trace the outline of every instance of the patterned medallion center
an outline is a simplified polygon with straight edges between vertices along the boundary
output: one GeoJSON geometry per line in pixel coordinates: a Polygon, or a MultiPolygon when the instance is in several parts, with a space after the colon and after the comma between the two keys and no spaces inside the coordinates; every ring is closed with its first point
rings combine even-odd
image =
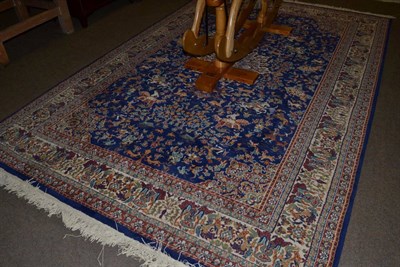
{"type": "Polygon", "coordinates": [[[211,94],[202,93],[194,88],[194,83],[199,74],[183,68],[185,61],[190,58],[184,55],[178,37],[173,41],[135,67],[131,73],[116,81],[106,89],[87,102],[92,114],[88,115],[77,111],[73,116],[89,134],[91,143],[129,158],[136,162],[164,172],[194,184],[201,184],[217,194],[233,198],[253,207],[258,207],[270,184],[307,107],[315,92],[339,39],[337,36],[319,30],[315,25],[314,21],[281,16],[279,24],[294,26],[295,30],[289,38],[270,34],[265,36],[268,40],[239,64],[241,67],[257,71],[261,74],[254,87],[225,80],[220,82],[215,93],[211,94]],[[302,27],[296,27],[300,22],[302,27]]]}

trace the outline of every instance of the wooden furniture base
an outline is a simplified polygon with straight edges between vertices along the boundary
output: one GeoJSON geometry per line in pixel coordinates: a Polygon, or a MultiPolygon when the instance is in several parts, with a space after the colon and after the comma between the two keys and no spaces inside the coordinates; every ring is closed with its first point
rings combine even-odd
{"type": "Polygon", "coordinates": [[[281,25],[270,25],[269,27],[263,28],[263,31],[266,32],[271,33],[278,34],[286,36],[289,36],[293,28],[287,26],[281,25]]]}
{"type": "MultiPolygon", "coordinates": [[[[212,92],[221,78],[232,80],[251,85],[253,85],[259,74],[257,72],[235,68],[232,67],[234,63],[223,62],[217,59],[213,62],[206,61],[195,58],[192,58],[186,62],[185,67],[189,69],[197,71],[202,72],[201,76],[197,80],[195,84],[197,89],[210,93],[212,92]]],[[[279,25],[271,25],[262,29],[264,30],[262,31],[287,36],[291,33],[292,29],[293,28],[285,26],[279,25]]],[[[250,28],[254,26],[255,22],[251,21],[247,21],[244,26],[244,28],[250,28]]]]}
{"type": "Polygon", "coordinates": [[[54,0],[52,2],[41,0],[5,0],[0,3],[0,12],[13,8],[15,8],[17,14],[20,22],[8,27],[5,29],[0,31],[0,64],[6,65],[10,62],[3,43],[8,40],[20,34],[37,26],[54,18],[58,17],[60,25],[64,33],[72,33],[74,30],[66,0],[54,0]],[[27,7],[34,7],[46,10],[38,14],[30,17],[27,7]]]}
{"type": "Polygon", "coordinates": [[[221,78],[224,78],[252,85],[255,81],[259,75],[257,72],[235,68],[232,67],[234,63],[228,63],[217,60],[213,62],[206,61],[195,58],[192,58],[186,62],[185,67],[192,70],[198,71],[202,73],[195,83],[197,89],[210,93],[212,92],[221,78]]]}
{"type": "Polygon", "coordinates": [[[202,73],[196,82],[196,87],[201,90],[207,92],[212,92],[219,80],[223,77],[252,85],[258,76],[258,73],[252,71],[233,68],[233,64],[248,55],[252,50],[256,48],[266,32],[280,34],[288,36],[293,28],[272,24],[276,17],[280,6],[283,0],[269,1],[265,0],[259,1],[261,7],[256,20],[248,20],[251,16],[252,12],[255,8],[256,0],[249,0],[246,5],[242,5],[242,0],[231,0],[229,16],[226,7],[226,1],[222,0],[198,0],[196,6],[196,10],[192,28],[185,31],[182,41],[184,51],[190,54],[198,56],[204,56],[215,52],[217,59],[213,62],[206,62],[195,58],[188,61],[185,66],[190,69],[201,71],[202,73]],[[214,38],[209,38],[207,33],[203,35],[200,34],[201,19],[204,15],[207,22],[207,11],[210,6],[215,8],[216,23],[214,38]]]}

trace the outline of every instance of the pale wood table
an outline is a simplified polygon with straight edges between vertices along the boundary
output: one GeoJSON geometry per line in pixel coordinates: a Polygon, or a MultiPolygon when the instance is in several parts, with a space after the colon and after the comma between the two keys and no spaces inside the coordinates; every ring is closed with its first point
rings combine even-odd
{"type": "Polygon", "coordinates": [[[51,1],[39,0],[5,0],[0,2],[0,12],[13,8],[15,8],[17,14],[20,21],[19,22],[0,31],[0,64],[5,65],[9,63],[9,58],[4,46],[4,42],[26,31],[52,19],[58,17],[60,25],[64,33],[72,33],[74,30],[66,0],[55,0],[51,1]],[[36,15],[30,16],[27,7],[33,7],[46,10],[36,15]]]}

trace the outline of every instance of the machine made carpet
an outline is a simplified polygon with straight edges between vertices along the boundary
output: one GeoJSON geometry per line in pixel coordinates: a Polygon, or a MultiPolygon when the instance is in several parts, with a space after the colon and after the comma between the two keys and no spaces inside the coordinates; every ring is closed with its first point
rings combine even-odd
{"type": "Polygon", "coordinates": [[[378,16],[303,4],[283,3],[277,19],[279,24],[294,27],[289,37],[267,33],[259,46],[235,66],[261,73],[253,86],[223,79],[211,94],[194,89],[194,84],[200,73],[185,69],[184,65],[191,57],[183,52],[181,42],[182,33],[191,26],[195,6],[193,2],[135,37],[59,84],[0,124],[0,185],[22,196],[52,213],[60,213],[72,228],[77,228],[85,235],[104,244],[119,245],[123,253],[143,258],[148,265],[161,266],[195,265],[210,266],[331,266],[336,263],[350,210],[376,98],[389,24],[389,19],[378,16]]]}

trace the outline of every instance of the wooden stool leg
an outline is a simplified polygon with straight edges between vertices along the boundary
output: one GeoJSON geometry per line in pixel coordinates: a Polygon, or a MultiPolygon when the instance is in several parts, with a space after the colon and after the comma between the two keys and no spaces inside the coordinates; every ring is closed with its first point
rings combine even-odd
{"type": "Polygon", "coordinates": [[[20,21],[22,21],[28,18],[29,18],[29,13],[27,7],[23,1],[19,0],[13,0],[15,9],[18,17],[20,21]]]}
{"type": "Polygon", "coordinates": [[[0,42],[0,64],[3,65],[7,65],[9,63],[9,59],[7,53],[3,44],[3,42],[0,42]]]}
{"type": "Polygon", "coordinates": [[[64,33],[68,33],[67,34],[75,32],[74,31],[74,29],[72,21],[70,15],[68,7],[66,0],[54,0],[54,3],[58,6],[59,10],[58,20],[64,33]]]}

